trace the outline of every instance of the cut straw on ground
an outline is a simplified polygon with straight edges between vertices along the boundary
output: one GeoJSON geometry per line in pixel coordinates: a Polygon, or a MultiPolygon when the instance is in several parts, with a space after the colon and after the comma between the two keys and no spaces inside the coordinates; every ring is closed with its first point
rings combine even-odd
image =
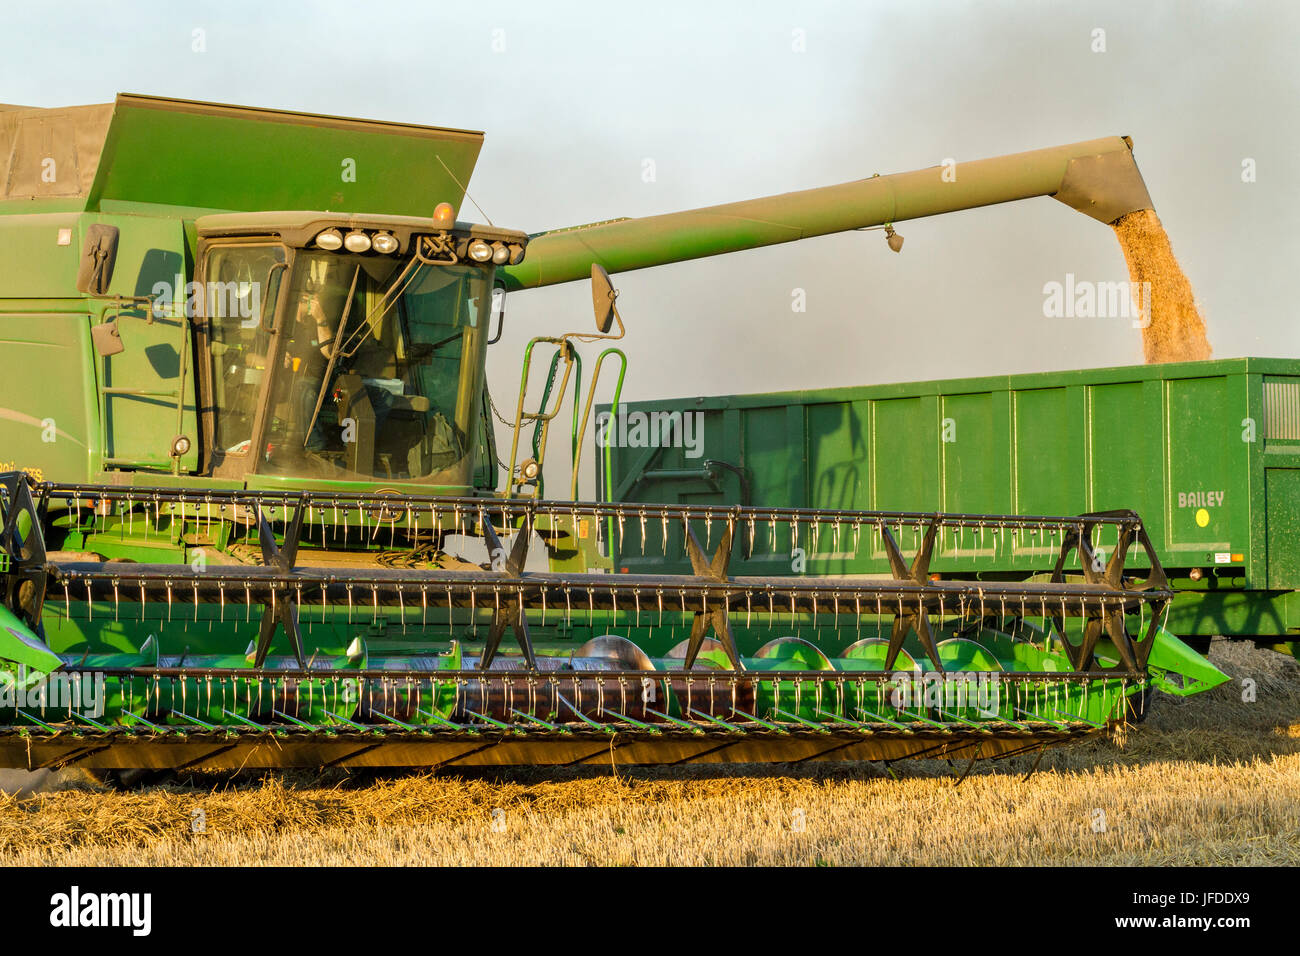
{"type": "Polygon", "coordinates": [[[1108,740],[1046,752],[1037,771],[1026,781],[1032,758],[978,765],[959,787],[956,768],[937,761],[805,766],[659,768],[613,773],[607,768],[361,777],[342,773],[194,776],[163,786],[118,793],[65,773],[58,789],[26,798],[0,797],[0,863],[23,865],[420,865],[567,864],[571,865],[1184,864],[1300,864],[1300,672],[1291,658],[1238,643],[1216,642],[1211,656],[1237,679],[1203,695],[1182,700],[1158,695],[1151,716],[1120,741],[1108,740]],[[1242,701],[1244,677],[1254,680],[1255,701],[1242,701]]]}

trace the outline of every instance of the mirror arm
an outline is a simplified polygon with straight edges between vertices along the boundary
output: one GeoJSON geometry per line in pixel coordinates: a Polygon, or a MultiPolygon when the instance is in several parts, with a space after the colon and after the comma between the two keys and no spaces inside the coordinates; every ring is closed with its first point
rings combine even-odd
{"type": "Polygon", "coordinates": [[[275,334],[277,330],[274,326],[268,327],[268,319],[266,307],[271,287],[271,277],[279,270],[288,270],[289,262],[275,262],[268,271],[266,284],[259,307],[261,316],[261,329],[269,334],[275,334]]]}
{"type": "Polygon", "coordinates": [[[498,319],[498,326],[495,336],[489,338],[486,344],[490,346],[500,341],[503,331],[506,311],[505,307],[506,289],[505,283],[502,280],[498,279],[494,281],[494,290],[499,288],[501,291],[501,310],[498,319]]]}
{"type": "Polygon", "coordinates": [[[145,314],[143,318],[146,324],[152,325],[154,320],[154,310],[156,306],[156,300],[154,296],[131,296],[86,294],[85,298],[102,301],[103,305],[100,311],[101,322],[105,312],[114,307],[121,309],[143,307],[145,314]]]}

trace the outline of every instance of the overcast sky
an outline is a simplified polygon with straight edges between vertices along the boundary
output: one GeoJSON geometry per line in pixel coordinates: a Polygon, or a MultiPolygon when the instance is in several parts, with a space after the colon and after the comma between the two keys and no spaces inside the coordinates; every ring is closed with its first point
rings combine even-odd
{"type": "MultiPolygon", "coordinates": [[[[1290,279],[1300,248],[1298,81],[1300,8],[1291,3],[872,2],[422,3],[381,3],[154,3],[26,5],[8,7],[0,102],[50,106],[109,101],[121,91],[485,130],[487,140],[469,191],[495,223],[531,231],[615,217],[653,214],[934,165],[1118,134],[1131,135],[1140,169],[1204,311],[1216,356],[1300,356],[1290,279]],[[1241,182],[1246,158],[1255,160],[1257,182],[1241,182]],[[195,29],[204,30],[205,52],[193,51],[195,29]],[[655,182],[643,181],[644,160],[654,161],[655,182]]],[[[1140,334],[1124,319],[1045,319],[1043,285],[1071,274],[1093,282],[1127,278],[1112,231],[1048,198],[903,224],[903,254],[890,253],[880,232],[846,234],[617,276],[631,366],[624,395],[633,398],[697,395],[1140,363],[1140,334]],[[793,289],[806,290],[807,313],[791,312],[793,289]]],[[[490,381],[500,407],[513,407],[522,347],[531,335],[590,327],[590,292],[577,285],[513,294],[506,337],[489,358],[490,381]]]]}

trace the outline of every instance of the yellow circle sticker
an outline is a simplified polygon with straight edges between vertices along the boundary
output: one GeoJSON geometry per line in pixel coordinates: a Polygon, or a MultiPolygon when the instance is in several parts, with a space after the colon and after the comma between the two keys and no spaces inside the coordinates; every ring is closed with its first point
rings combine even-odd
{"type": "Polygon", "coordinates": [[[1208,510],[1203,508],[1197,510],[1195,517],[1197,525],[1201,527],[1205,527],[1209,524],[1210,516],[1208,510]]]}

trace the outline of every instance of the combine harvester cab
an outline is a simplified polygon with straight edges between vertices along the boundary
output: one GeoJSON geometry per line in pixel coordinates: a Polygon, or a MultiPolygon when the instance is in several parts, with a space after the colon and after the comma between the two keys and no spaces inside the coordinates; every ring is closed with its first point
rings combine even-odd
{"type": "MultiPolygon", "coordinates": [[[[482,138],[476,133],[124,96],[111,106],[0,112],[11,167],[0,202],[1,298],[12,375],[3,386],[0,446],[12,466],[0,476],[0,767],[108,769],[632,763],[1003,757],[1101,733],[1143,711],[1151,686],[1188,690],[1224,679],[1159,626],[1171,594],[1138,515],[1126,512],[1057,517],[554,501],[541,496],[549,405],[526,412],[527,353],[507,478],[501,489],[484,378],[486,348],[500,330],[492,292],[592,277],[597,332],[547,339],[566,374],[552,398],[564,397],[580,341],[619,337],[622,327],[603,265],[627,269],[1028,196],[1052,195],[1106,222],[1149,204],[1125,140],[1111,139],[968,164],[959,189],[943,195],[929,170],[670,216],[530,236],[455,220],[482,138]],[[935,579],[930,566],[955,534],[1031,537],[1059,555],[1051,580],[935,579]],[[812,534],[882,558],[889,570],[872,576],[736,576],[730,571],[769,535],[774,549],[812,534]],[[617,574],[592,545],[599,532],[609,550],[652,549],[689,561],[689,573],[617,574]],[[534,422],[533,457],[517,464],[521,430],[534,422]],[[541,547],[549,570],[531,570],[528,551],[541,547]]],[[[574,423],[572,487],[596,381],[574,423]]]]}

